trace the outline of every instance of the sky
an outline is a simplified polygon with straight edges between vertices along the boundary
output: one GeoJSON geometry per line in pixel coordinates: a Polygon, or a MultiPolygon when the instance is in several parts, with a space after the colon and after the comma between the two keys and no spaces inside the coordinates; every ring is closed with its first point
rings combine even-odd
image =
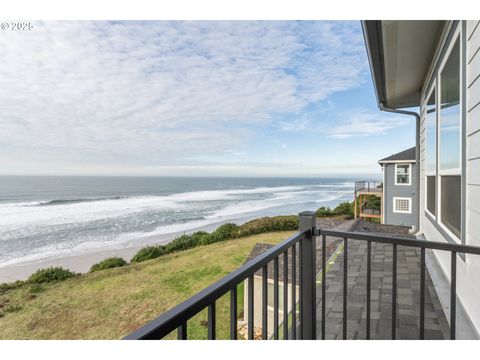
{"type": "Polygon", "coordinates": [[[415,126],[413,117],[380,112],[377,107],[360,22],[296,21],[275,22],[241,21],[124,21],[69,21],[65,22],[34,22],[32,31],[0,31],[0,175],[229,176],[300,176],[313,177],[347,175],[380,174],[379,159],[413,146],[415,126]]]}

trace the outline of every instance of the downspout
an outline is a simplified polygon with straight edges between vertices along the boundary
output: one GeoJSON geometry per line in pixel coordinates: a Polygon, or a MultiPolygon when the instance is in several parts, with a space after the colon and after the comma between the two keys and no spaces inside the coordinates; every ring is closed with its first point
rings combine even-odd
{"type": "Polygon", "coordinates": [[[416,120],[416,152],[415,150],[416,158],[416,186],[417,208],[417,222],[418,230],[420,227],[420,115],[416,112],[396,109],[385,107],[383,103],[379,103],[379,107],[381,111],[405,115],[414,116],[416,120]]]}

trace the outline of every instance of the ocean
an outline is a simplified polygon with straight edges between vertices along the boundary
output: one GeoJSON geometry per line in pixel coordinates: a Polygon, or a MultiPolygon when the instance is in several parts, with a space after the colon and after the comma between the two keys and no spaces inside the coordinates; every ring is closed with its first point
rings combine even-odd
{"type": "Polygon", "coordinates": [[[117,249],[155,242],[155,236],[193,231],[202,228],[212,228],[217,224],[228,222],[240,223],[253,218],[263,216],[296,214],[305,210],[315,210],[321,206],[334,206],[340,202],[353,199],[353,179],[302,178],[179,178],[157,177],[34,177],[12,176],[0,178],[0,267],[103,250],[117,249]]]}

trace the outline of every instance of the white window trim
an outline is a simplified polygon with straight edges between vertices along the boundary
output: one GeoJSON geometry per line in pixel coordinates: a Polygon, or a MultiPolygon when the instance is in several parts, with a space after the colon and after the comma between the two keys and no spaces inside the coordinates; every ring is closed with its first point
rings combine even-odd
{"type": "Polygon", "coordinates": [[[395,185],[398,186],[411,186],[412,178],[412,174],[411,167],[412,169],[411,163],[396,163],[395,166],[395,174],[394,172],[395,180],[395,185]],[[408,183],[398,183],[397,180],[398,180],[397,173],[397,166],[399,165],[408,165],[408,183]]]}
{"type": "Polygon", "coordinates": [[[408,214],[412,214],[412,198],[410,197],[393,197],[393,212],[395,213],[408,214]],[[404,211],[398,210],[396,208],[396,201],[398,200],[404,200],[408,201],[408,211],[404,211]]]}

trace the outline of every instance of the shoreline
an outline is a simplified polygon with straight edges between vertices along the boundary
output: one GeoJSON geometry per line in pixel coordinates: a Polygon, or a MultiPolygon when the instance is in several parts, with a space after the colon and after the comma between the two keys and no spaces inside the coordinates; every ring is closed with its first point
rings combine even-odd
{"type": "Polygon", "coordinates": [[[189,234],[198,231],[212,231],[222,224],[229,222],[240,225],[248,221],[271,215],[260,216],[256,215],[214,223],[184,231],[175,232],[166,234],[146,236],[137,239],[137,244],[133,246],[111,249],[100,250],[53,258],[49,258],[0,267],[0,283],[8,283],[20,280],[24,280],[37,270],[42,268],[55,267],[59,266],[79,273],[87,273],[92,265],[110,257],[121,257],[128,262],[140,249],[148,245],[165,244],[184,234],[189,234]]]}

